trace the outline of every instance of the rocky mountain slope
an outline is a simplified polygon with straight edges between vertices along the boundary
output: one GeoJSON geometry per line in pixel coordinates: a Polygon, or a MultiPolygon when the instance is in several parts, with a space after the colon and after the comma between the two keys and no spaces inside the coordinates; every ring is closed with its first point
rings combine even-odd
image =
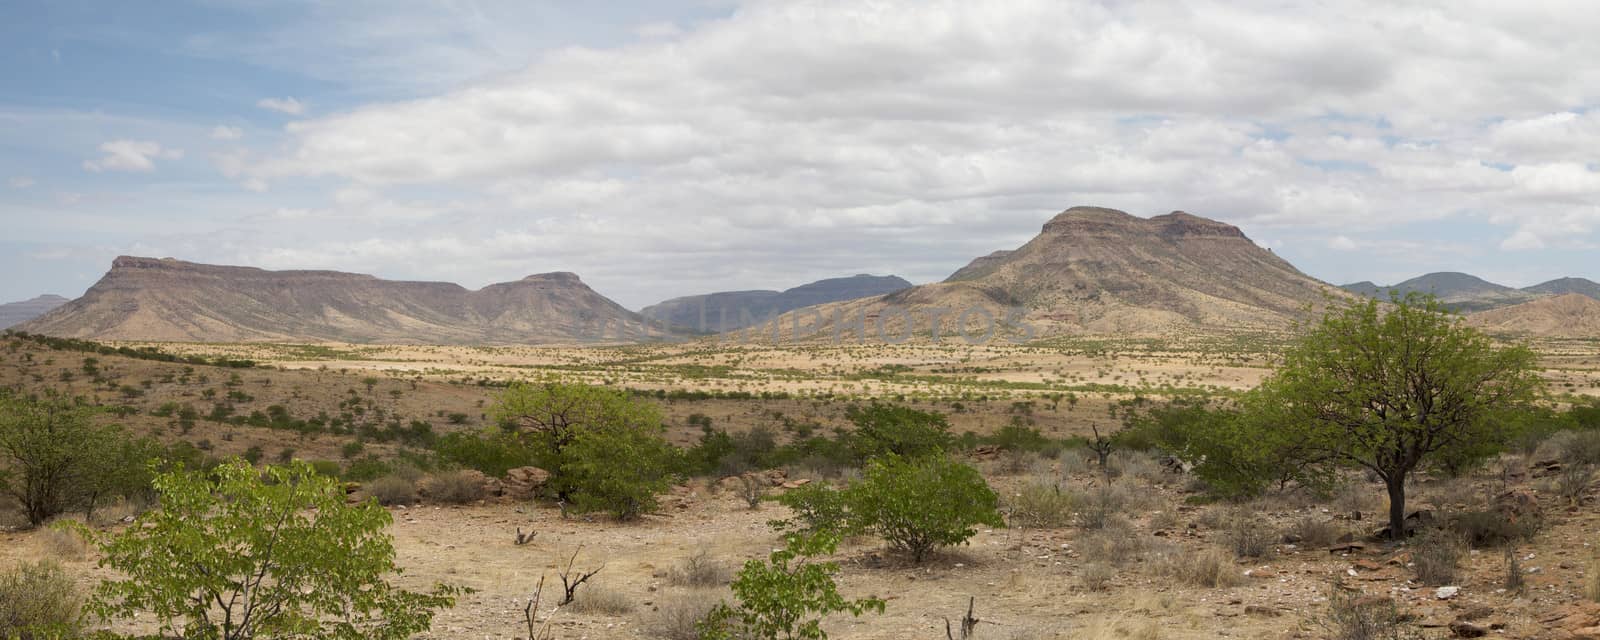
{"type": "Polygon", "coordinates": [[[1536,299],[1543,294],[1492,283],[1470,274],[1455,272],[1437,272],[1423,275],[1394,285],[1386,286],[1376,285],[1370,281],[1345,285],[1341,288],[1354,294],[1388,300],[1392,292],[1403,296],[1412,293],[1432,294],[1453,310],[1466,313],[1514,305],[1536,299]]]}
{"type": "Polygon", "coordinates": [[[500,344],[642,340],[652,335],[643,318],[590,289],[573,273],[545,273],[472,291],[451,283],[390,281],[368,275],[326,271],[270,271],[248,267],[205,265],[169,259],[118,257],[110,270],[84,296],[16,328],[30,332],[67,337],[130,341],[277,342],[330,341],[371,343],[500,344]]]}
{"type": "Polygon", "coordinates": [[[675,298],[642,309],[640,313],[655,323],[665,322],[673,326],[688,328],[703,332],[719,332],[742,328],[765,320],[772,316],[803,307],[886,294],[910,287],[911,283],[897,276],[877,276],[860,274],[849,277],[825,279],[782,291],[762,290],[724,292],[675,298]]]}
{"type": "Polygon", "coordinates": [[[1525,292],[1550,295],[1579,294],[1600,300],[1600,284],[1587,279],[1574,277],[1567,277],[1550,281],[1522,289],[1525,292]]]}
{"type": "Polygon", "coordinates": [[[1484,311],[1468,315],[1466,320],[1471,324],[1491,332],[1555,338],[1600,338],[1600,300],[1579,293],[1570,293],[1562,295],[1551,296],[1512,306],[1484,311]]]}
{"type": "Polygon", "coordinates": [[[0,304],[0,329],[9,328],[38,317],[68,302],[67,298],[54,295],[43,295],[24,301],[0,304]]]}
{"type": "Polygon", "coordinates": [[[880,297],[803,309],[794,313],[823,318],[830,329],[834,318],[850,319],[862,314],[893,329],[909,315],[917,333],[929,333],[928,314],[948,309],[945,326],[985,324],[984,313],[1001,320],[1009,312],[1019,312],[1038,335],[1057,333],[1156,333],[1189,327],[1270,329],[1284,328],[1342,291],[1304,274],[1268,250],[1259,247],[1234,226],[1179,211],[1146,219],[1104,207],[1073,207],[1052,218],[1032,241],[1014,250],[996,252],[973,261],[941,283],[918,286],[880,297]],[[967,309],[980,309],[964,319],[958,316],[967,309]]]}

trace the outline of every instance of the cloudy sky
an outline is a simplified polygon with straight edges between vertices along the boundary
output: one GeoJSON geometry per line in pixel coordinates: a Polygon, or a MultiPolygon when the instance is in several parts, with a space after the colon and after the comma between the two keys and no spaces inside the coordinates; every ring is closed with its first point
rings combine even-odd
{"type": "Polygon", "coordinates": [[[251,0],[139,3],[20,0],[0,13],[0,301],[50,292],[76,297],[121,253],[278,268],[327,268],[479,286],[544,271],[573,270],[600,291],[633,308],[676,295],[740,288],[781,288],[836,274],[896,273],[918,282],[939,280],[974,256],[1023,243],[1054,213],[1079,203],[1114,207],[1147,216],[1179,209],[1233,223],[1310,274],[1337,283],[1368,279],[1388,283],[1429,271],[1461,270],[1520,287],[1567,274],[1600,279],[1600,14],[1588,0],[1381,2],[1078,2],[735,1],[275,2],[251,0]]]}

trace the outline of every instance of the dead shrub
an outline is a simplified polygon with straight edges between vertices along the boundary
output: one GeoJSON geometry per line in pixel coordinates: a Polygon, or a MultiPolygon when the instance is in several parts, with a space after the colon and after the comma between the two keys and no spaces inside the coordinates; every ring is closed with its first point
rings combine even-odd
{"type": "Polygon", "coordinates": [[[632,598],[621,592],[601,585],[590,585],[585,589],[565,608],[578,614],[618,616],[625,615],[634,611],[636,606],[632,598]]]}
{"type": "Polygon", "coordinates": [[[1505,554],[1506,573],[1503,582],[1502,587],[1512,594],[1522,593],[1526,586],[1520,559],[1514,548],[1506,547],[1505,554]]]}
{"type": "Polygon", "coordinates": [[[1274,538],[1269,527],[1260,519],[1237,512],[1229,521],[1224,534],[1227,543],[1237,558],[1261,558],[1273,549],[1274,538]]]}
{"type": "Polygon", "coordinates": [[[750,475],[740,476],[740,482],[737,490],[741,499],[745,501],[750,510],[758,510],[766,494],[767,488],[764,479],[750,475]]]}
{"type": "Polygon", "coordinates": [[[668,573],[668,582],[673,585],[698,588],[723,586],[730,581],[732,572],[728,565],[715,557],[706,549],[702,548],[679,562],[678,566],[668,573]]]}
{"type": "Polygon", "coordinates": [[[1590,600],[1596,602],[1600,602],[1600,554],[1598,554],[1591,559],[1586,568],[1584,585],[1585,587],[1585,596],[1590,600]]]}
{"type": "Polygon", "coordinates": [[[1327,634],[1328,640],[1421,640],[1423,636],[1409,626],[1406,616],[1401,613],[1393,598],[1369,596],[1345,588],[1341,582],[1335,582],[1330,591],[1328,612],[1318,622],[1327,634]]]}
{"type": "Polygon", "coordinates": [[[1051,483],[1033,482],[1024,487],[1010,499],[1009,509],[1013,524],[1033,528],[1059,528],[1071,525],[1075,509],[1074,494],[1062,491],[1059,486],[1051,483]]]}
{"type": "Polygon", "coordinates": [[[1582,431],[1561,431],[1546,439],[1536,451],[1535,460],[1557,459],[1568,464],[1577,464],[1600,465],[1600,430],[1584,430],[1582,431]]]}
{"type": "Polygon", "coordinates": [[[1116,573],[1111,566],[1099,563],[1091,563],[1083,567],[1078,576],[1080,585],[1087,591],[1098,592],[1107,590],[1116,573]]]}
{"type": "Polygon", "coordinates": [[[405,505],[415,504],[417,500],[417,490],[415,484],[411,481],[395,475],[389,475],[379,478],[367,484],[365,488],[366,494],[377,500],[379,504],[386,506],[405,505]]]}
{"type": "Polygon", "coordinates": [[[1564,467],[1552,482],[1552,488],[1555,494],[1568,504],[1576,506],[1581,504],[1595,478],[1595,468],[1588,464],[1571,464],[1564,467]]]}
{"type": "Polygon", "coordinates": [[[0,573],[0,638],[12,638],[22,640],[42,640],[46,638],[78,638],[85,618],[82,613],[82,599],[72,579],[57,562],[47,560],[35,563],[25,563],[0,573]]]}
{"type": "Polygon", "coordinates": [[[700,640],[701,636],[696,626],[722,600],[709,592],[692,592],[668,598],[642,619],[642,624],[648,631],[649,637],[667,640],[700,640]]]}
{"type": "Polygon", "coordinates": [[[461,471],[447,471],[435,474],[426,481],[427,495],[431,500],[448,504],[469,504],[483,499],[487,496],[486,488],[478,474],[461,471]]]}
{"type": "Polygon", "coordinates": [[[1431,529],[1413,538],[1409,544],[1412,560],[1412,567],[1417,579],[1425,585],[1442,585],[1453,584],[1458,577],[1460,563],[1465,550],[1460,537],[1452,531],[1441,529],[1431,529]]]}
{"type": "Polygon", "coordinates": [[[1127,507],[1130,499],[1128,490],[1121,485],[1112,485],[1108,484],[1079,494],[1073,494],[1072,501],[1077,504],[1077,523],[1081,528],[1095,530],[1105,528],[1113,522],[1122,520],[1122,513],[1127,507]]]}

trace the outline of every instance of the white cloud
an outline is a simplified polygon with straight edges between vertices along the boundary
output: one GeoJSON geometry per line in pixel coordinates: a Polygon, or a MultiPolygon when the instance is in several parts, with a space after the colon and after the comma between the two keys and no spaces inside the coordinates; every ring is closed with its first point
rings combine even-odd
{"type": "Polygon", "coordinates": [[[293,97],[278,98],[270,97],[261,99],[257,102],[257,106],[266,109],[292,115],[303,115],[306,111],[306,105],[299,100],[293,97]]]}
{"type": "Polygon", "coordinates": [[[156,159],[174,160],[183,158],[183,150],[163,148],[158,142],[121,139],[100,144],[99,149],[103,154],[101,158],[83,161],[82,167],[90,172],[114,171],[145,172],[154,170],[156,159]]]}
{"type": "Polygon", "coordinates": [[[8,185],[13,189],[26,189],[35,185],[36,183],[35,179],[29,176],[13,176],[8,181],[8,185]]]}
{"type": "Polygon", "coordinates": [[[1519,230],[1501,242],[1500,247],[1504,250],[1523,250],[1542,249],[1546,247],[1542,239],[1536,234],[1528,230],[1519,230]]]}
{"type": "Polygon", "coordinates": [[[210,138],[214,140],[238,140],[243,136],[243,132],[241,128],[230,126],[218,125],[211,130],[210,138]]]}
{"type": "Polygon", "coordinates": [[[1354,251],[1361,247],[1356,242],[1347,236],[1342,235],[1338,235],[1328,239],[1327,246],[1332,249],[1342,251],[1354,251]]]}

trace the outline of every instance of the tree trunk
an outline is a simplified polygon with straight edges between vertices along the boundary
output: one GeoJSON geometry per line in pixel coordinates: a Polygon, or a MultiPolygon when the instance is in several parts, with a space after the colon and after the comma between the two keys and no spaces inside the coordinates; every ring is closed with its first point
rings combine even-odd
{"type": "Polygon", "coordinates": [[[1397,475],[1385,479],[1389,502],[1390,538],[1394,540],[1401,540],[1407,537],[1407,533],[1405,529],[1406,508],[1405,485],[1405,475],[1397,475]]]}

